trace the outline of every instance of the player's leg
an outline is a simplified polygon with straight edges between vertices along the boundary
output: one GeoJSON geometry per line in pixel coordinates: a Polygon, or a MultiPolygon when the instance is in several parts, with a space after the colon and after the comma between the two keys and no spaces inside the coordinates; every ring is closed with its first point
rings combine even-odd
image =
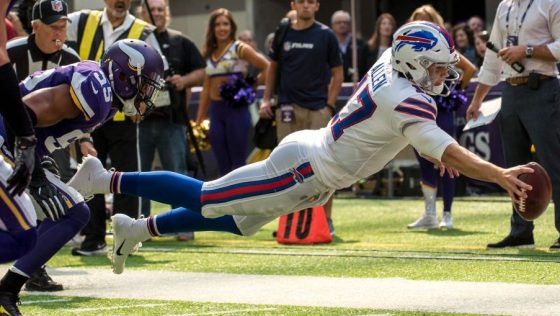
{"type": "Polygon", "coordinates": [[[434,168],[434,164],[422,157],[415,151],[418,160],[420,165],[421,177],[421,188],[423,193],[425,209],[423,214],[414,222],[406,226],[411,229],[426,229],[437,228],[438,224],[436,214],[437,179],[437,172],[434,168]]]}
{"type": "Polygon", "coordinates": [[[200,193],[203,182],[199,180],[184,175],[166,171],[142,172],[125,172],[127,173],[115,172],[106,170],[98,159],[94,157],[86,157],[75,175],[67,184],[86,196],[96,193],[122,193],[136,196],[140,196],[167,204],[185,207],[191,210],[200,212],[201,208],[200,199],[200,193]]]}
{"type": "MultiPolygon", "coordinates": [[[[451,178],[447,172],[441,179],[441,187],[440,189],[443,201],[443,213],[442,218],[440,224],[440,228],[445,228],[449,229],[453,228],[452,218],[451,214],[452,205],[455,193],[455,178],[451,178]]],[[[447,134],[454,136],[455,134],[455,121],[454,112],[450,111],[439,111],[438,115],[436,120],[439,127],[443,129],[447,134]]]]}
{"type": "Polygon", "coordinates": [[[44,218],[38,229],[37,243],[33,249],[24,256],[17,260],[13,267],[8,271],[0,282],[0,292],[11,292],[16,295],[20,292],[22,287],[32,274],[40,269],[70,240],[85,226],[89,219],[89,210],[81,195],[73,189],[67,186],[49,172],[45,170],[48,180],[64,192],[68,200],[69,208],[66,215],[57,221],[53,221],[48,218],[44,218]]]}
{"type": "Polygon", "coordinates": [[[20,257],[31,250],[34,246],[36,241],[36,214],[29,197],[26,193],[16,196],[11,196],[7,189],[7,179],[13,171],[0,153],[0,263],[4,263],[12,261],[20,257]]]}

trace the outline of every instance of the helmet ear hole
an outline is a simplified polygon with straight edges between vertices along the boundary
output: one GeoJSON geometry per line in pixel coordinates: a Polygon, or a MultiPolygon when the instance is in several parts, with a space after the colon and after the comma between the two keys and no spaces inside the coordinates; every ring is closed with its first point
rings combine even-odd
{"type": "Polygon", "coordinates": [[[120,81],[126,81],[126,75],[122,72],[118,74],[120,75],[118,76],[120,81]]]}

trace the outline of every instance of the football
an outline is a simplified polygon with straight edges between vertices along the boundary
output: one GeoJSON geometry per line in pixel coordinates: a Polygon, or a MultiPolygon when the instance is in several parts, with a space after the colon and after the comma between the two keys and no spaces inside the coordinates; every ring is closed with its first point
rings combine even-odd
{"type": "Polygon", "coordinates": [[[525,165],[533,169],[535,173],[527,173],[521,174],[518,178],[524,182],[532,186],[532,190],[527,192],[527,198],[520,201],[520,203],[514,203],[514,209],[524,220],[532,221],[539,217],[546,209],[551,199],[552,189],[551,181],[549,176],[545,169],[539,164],[535,162],[531,162],[525,165]]]}

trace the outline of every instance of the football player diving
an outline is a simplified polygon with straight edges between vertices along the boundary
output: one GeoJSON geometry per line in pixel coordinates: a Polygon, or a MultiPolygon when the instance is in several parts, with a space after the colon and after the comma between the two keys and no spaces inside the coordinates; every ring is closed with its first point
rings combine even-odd
{"type": "Polygon", "coordinates": [[[112,216],[114,239],[112,261],[114,273],[122,273],[126,258],[140,242],[154,236],[185,231],[223,231],[241,235],[250,235],[280,215],[322,204],[337,190],[348,186],[379,171],[409,144],[440,166],[440,174],[447,172],[456,177],[460,172],[472,178],[500,184],[515,201],[527,196],[524,190],[531,190],[531,186],[516,178],[523,173],[531,173],[532,169],[521,166],[504,169],[483,160],[463,147],[436,125],[437,106],[431,95],[447,94],[449,90],[445,82],[458,58],[454,45],[447,31],[430,22],[410,22],[396,31],[391,50],[387,50],[366,74],[347,103],[325,128],[295,132],[283,139],[266,160],[242,167],[214,181],[204,182],[182,175],[169,172],[125,172],[107,171],[95,157],[87,158],[69,184],[85,195],[96,193],[117,192],[139,196],[182,207],[149,218],[136,220],[121,214],[112,216]]]}

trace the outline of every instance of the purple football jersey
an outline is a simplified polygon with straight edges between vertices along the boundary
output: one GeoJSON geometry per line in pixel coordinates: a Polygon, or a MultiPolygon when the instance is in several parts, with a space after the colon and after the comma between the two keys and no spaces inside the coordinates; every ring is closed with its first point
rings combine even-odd
{"type": "Polygon", "coordinates": [[[85,133],[90,133],[95,128],[114,116],[115,110],[112,106],[112,93],[110,83],[97,62],[89,61],[81,62],[44,71],[39,71],[34,73],[21,82],[19,86],[22,97],[36,90],[66,84],[70,86],[70,94],[76,107],[80,109],[81,115],[73,119],[66,119],[48,127],[36,127],[35,131],[38,142],[36,149],[39,158],[58,149],[66,147],[85,133]]]}

